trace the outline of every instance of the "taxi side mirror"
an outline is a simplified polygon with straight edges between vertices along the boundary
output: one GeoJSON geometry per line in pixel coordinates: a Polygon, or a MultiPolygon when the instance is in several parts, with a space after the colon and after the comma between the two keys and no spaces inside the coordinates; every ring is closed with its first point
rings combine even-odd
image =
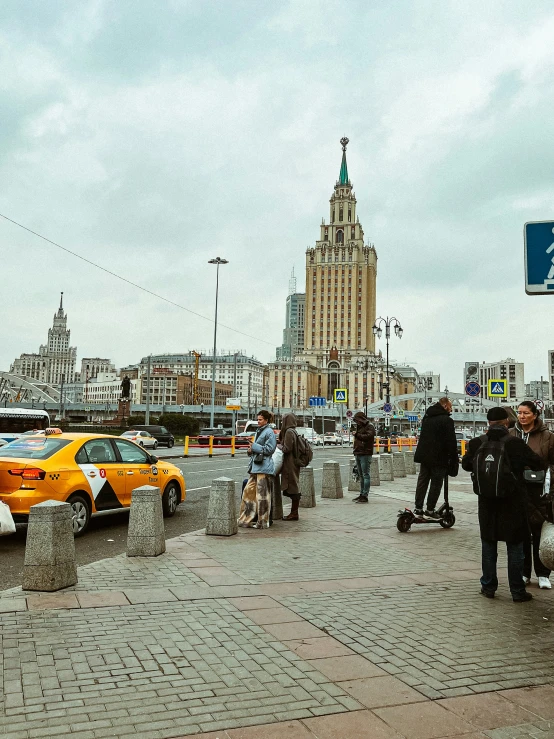
{"type": "Polygon", "coordinates": [[[149,455],[149,460],[151,464],[154,464],[158,462],[158,458],[157,457],[153,455],[149,455]]]}

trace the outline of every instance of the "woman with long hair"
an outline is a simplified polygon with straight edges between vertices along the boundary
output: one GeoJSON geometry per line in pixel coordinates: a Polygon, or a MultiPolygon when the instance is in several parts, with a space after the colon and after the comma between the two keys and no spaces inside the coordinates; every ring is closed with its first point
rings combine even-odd
{"type": "Polygon", "coordinates": [[[518,405],[517,416],[517,421],[514,428],[510,429],[510,433],[523,439],[528,445],[542,460],[546,474],[544,480],[539,483],[530,482],[526,484],[526,497],[529,528],[529,534],[524,543],[524,580],[526,584],[530,582],[533,564],[540,588],[551,589],[550,575],[551,571],[540,561],[539,550],[542,523],[546,520],[553,522],[553,510],[552,503],[554,488],[554,435],[546,426],[540,417],[540,411],[532,401],[524,401],[518,405]]]}
{"type": "Polygon", "coordinates": [[[264,529],[270,526],[271,499],[274,471],[274,466],[272,457],[277,445],[276,435],[270,425],[273,416],[268,410],[260,410],[257,416],[258,426],[254,441],[248,446],[248,454],[250,458],[249,471],[249,478],[243,492],[238,522],[238,526],[264,529]]]}

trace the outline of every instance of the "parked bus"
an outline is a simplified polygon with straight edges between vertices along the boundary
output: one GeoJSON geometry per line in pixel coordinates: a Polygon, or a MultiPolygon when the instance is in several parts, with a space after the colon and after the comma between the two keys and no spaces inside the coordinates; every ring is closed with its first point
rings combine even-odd
{"type": "Polygon", "coordinates": [[[42,431],[50,426],[50,421],[48,413],[43,410],[15,408],[9,408],[0,408],[0,439],[9,442],[13,441],[24,433],[33,430],[42,431]]]}

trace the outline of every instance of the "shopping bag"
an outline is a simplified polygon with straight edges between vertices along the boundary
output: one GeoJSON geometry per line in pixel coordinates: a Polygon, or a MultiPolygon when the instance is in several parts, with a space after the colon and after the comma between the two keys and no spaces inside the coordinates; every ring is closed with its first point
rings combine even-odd
{"type": "Polygon", "coordinates": [[[2,501],[0,501],[0,536],[3,536],[15,533],[16,529],[15,525],[10,509],[8,505],[2,501]]]}
{"type": "Polygon", "coordinates": [[[549,569],[554,569],[554,524],[547,521],[544,521],[542,525],[539,550],[539,556],[542,563],[549,569]]]}
{"type": "Polygon", "coordinates": [[[274,467],[274,473],[275,475],[279,474],[282,468],[283,460],[283,451],[277,446],[272,456],[274,467]]]}

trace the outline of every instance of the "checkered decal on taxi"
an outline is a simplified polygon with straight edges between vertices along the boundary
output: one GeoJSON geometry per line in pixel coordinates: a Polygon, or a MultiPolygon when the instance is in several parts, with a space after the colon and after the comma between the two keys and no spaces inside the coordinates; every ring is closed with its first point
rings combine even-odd
{"type": "Polygon", "coordinates": [[[52,480],[58,480],[60,477],[60,473],[50,473],[48,477],[52,480]]]}

